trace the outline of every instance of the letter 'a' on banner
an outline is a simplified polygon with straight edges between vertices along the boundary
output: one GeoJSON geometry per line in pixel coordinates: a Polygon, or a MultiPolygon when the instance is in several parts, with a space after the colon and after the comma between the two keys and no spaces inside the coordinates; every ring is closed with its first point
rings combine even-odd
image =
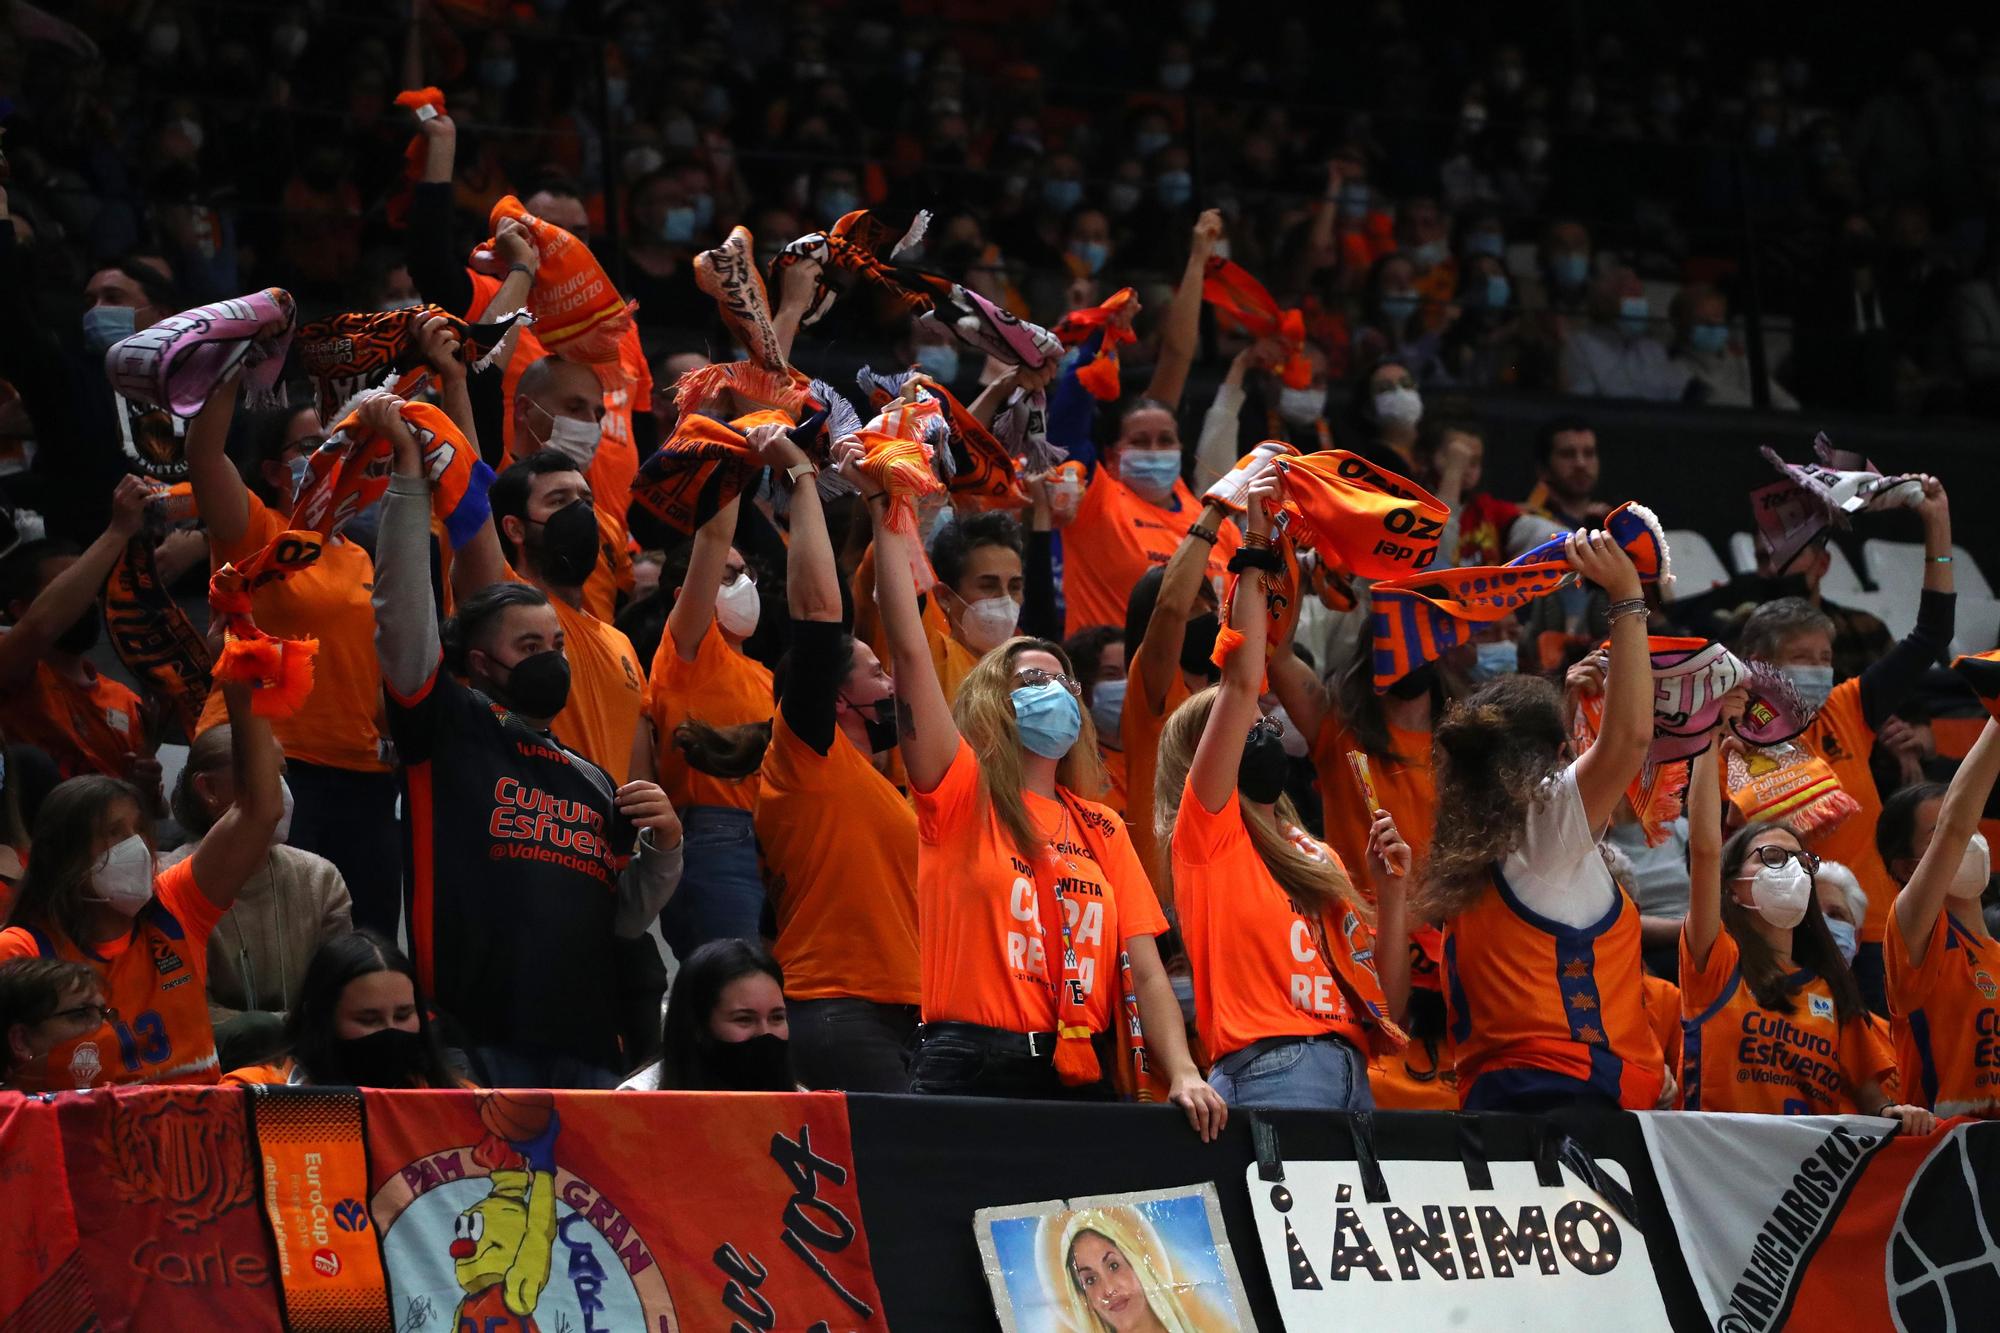
{"type": "MultiPolygon", "coordinates": [[[[1254,1164],[1245,1175],[1265,1262],[1287,1333],[1333,1329],[1466,1330],[1574,1333],[1662,1333],[1671,1328],[1643,1232],[1567,1167],[1544,1169],[1557,1183],[1546,1185],[1535,1161],[1486,1161],[1483,1173],[1470,1173],[1462,1161],[1376,1159],[1380,1177],[1371,1191],[1364,1162],[1287,1159],[1281,1180],[1264,1179],[1254,1164]]],[[[1596,1170],[1628,1190],[1631,1183],[1618,1163],[1598,1157],[1596,1170]]]]}

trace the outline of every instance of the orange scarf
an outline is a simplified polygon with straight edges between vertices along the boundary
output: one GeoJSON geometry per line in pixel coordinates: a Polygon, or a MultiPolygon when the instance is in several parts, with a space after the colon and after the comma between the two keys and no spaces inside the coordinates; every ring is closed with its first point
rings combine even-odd
{"type": "MultiPolygon", "coordinates": [[[[910,573],[918,590],[926,592],[937,583],[920,538],[917,508],[918,498],[943,493],[946,487],[934,470],[933,432],[944,426],[942,408],[934,401],[905,397],[893,400],[857,434],[866,451],[859,467],[874,489],[885,492],[888,502],[882,525],[911,539],[910,573]]],[[[905,395],[915,394],[915,385],[905,385],[905,395]]]]}
{"type": "Polygon", "coordinates": [[[641,465],[632,488],[631,502],[684,536],[690,536],[724,506],[740,495],[764,466],[761,456],[747,442],[747,433],[756,426],[775,423],[791,427],[795,419],[781,410],[761,409],[726,423],[698,413],[682,413],[672,437],[641,465]]]}
{"type": "Polygon", "coordinates": [[[1138,341],[1131,324],[1139,309],[1135,289],[1128,287],[1115,293],[1100,305],[1067,312],[1052,331],[1065,347],[1080,346],[1095,331],[1102,330],[1103,335],[1096,357],[1076,369],[1077,381],[1094,397],[1102,401],[1115,401],[1121,394],[1118,348],[1138,341]]]}
{"type": "MultiPolygon", "coordinates": [[[[608,275],[586,246],[567,230],[529,213],[518,198],[509,194],[494,203],[489,222],[495,229],[502,218],[512,218],[524,224],[534,239],[541,259],[528,298],[528,308],[535,320],[537,337],[549,351],[568,360],[592,365],[609,388],[625,387],[625,374],[619,369],[620,343],[633,326],[634,306],[618,294],[608,275]]],[[[474,250],[472,268],[488,275],[504,276],[504,267],[495,250],[497,242],[490,238],[474,250]]]]}
{"type": "Polygon", "coordinates": [[[1218,323],[1225,329],[1245,333],[1254,338],[1274,338],[1285,344],[1288,358],[1278,367],[1280,380],[1288,387],[1301,390],[1311,384],[1311,368],[1304,355],[1305,326],[1302,312],[1297,309],[1281,309],[1263,285],[1233,261],[1212,256],[1207,262],[1202,291],[1204,300],[1215,307],[1218,323]]]}
{"type": "Polygon", "coordinates": [[[159,578],[155,548],[162,532],[196,515],[190,483],[182,482],[168,487],[161,519],[149,510],[147,526],[123,550],[106,581],[103,606],[110,644],[129,671],[143,683],[147,694],[164,699],[187,736],[195,736],[210,687],[213,659],[205,638],[159,578]]]}
{"type": "Polygon", "coordinates": [[[299,365],[313,382],[316,407],[322,422],[334,420],[349,401],[366,389],[381,386],[396,376],[394,391],[405,398],[428,373],[417,338],[418,326],[433,316],[444,317],[460,337],[459,358],[474,372],[492,365],[517,322],[525,327],[533,321],[526,312],[517,312],[491,323],[472,324],[434,305],[419,305],[390,311],[339,314],[301,326],[294,343],[299,365]]]}
{"type": "Polygon", "coordinates": [[[1451,512],[1443,503],[1408,479],[1380,470],[1348,451],[1333,450],[1300,456],[1282,456],[1272,461],[1285,479],[1287,504],[1297,509],[1312,548],[1357,576],[1386,579],[1426,569],[1436,560],[1439,541],[1451,512]]]}
{"type": "Polygon", "coordinates": [[[1952,669],[1970,684],[1984,706],[1996,719],[2000,719],[2000,649],[1979,654],[1959,657],[1952,663],[1952,669]]]}
{"type": "Polygon", "coordinates": [[[787,244],[771,263],[770,282],[782,290],[781,273],[804,260],[819,263],[821,273],[800,320],[800,328],[814,324],[830,309],[837,295],[826,279],[833,273],[871,284],[892,296],[900,314],[921,313],[932,305],[927,286],[890,262],[921,244],[932,215],[920,210],[908,228],[900,232],[866,208],[845,214],[826,232],[809,234],[787,244]]]}

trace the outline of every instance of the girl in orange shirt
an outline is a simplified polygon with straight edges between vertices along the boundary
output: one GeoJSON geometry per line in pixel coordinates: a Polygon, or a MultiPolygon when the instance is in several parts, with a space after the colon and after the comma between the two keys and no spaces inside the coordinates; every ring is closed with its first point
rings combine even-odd
{"type": "Polygon", "coordinates": [[[217,1082],[219,1070],[205,987],[207,938],[252,874],[264,866],[283,810],[278,746],[266,721],[252,712],[248,687],[221,683],[234,738],[237,796],[191,857],[157,873],[152,820],[144,813],[138,791],[122,780],[92,774],[57,785],[37,812],[34,852],[6,927],[0,930],[0,962],[19,957],[59,958],[87,965],[100,979],[108,1009],[100,1023],[43,1053],[37,1066],[12,1071],[13,1086],[39,1092],[117,1084],[217,1082]]]}
{"type": "MultiPolygon", "coordinates": [[[[1821,863],[1788,828],[1761,822],[1747,824],[1723,844],[1717,743],[1694,760],[1688,787],[1690,898],[1681,940],[1680,976],[1683,1023],[1682,1109],[1777,1114],[1868,1114],[1895,1117],[1909,1133],[1930,1133],[1937,1122],[1924,1108],[1895,1104],[1882,1086],[1894,1076],[1893,1060],[1869,1027],[1860,990],[1819,909],[1814,879],[1821,863]]],[[[1745,698],[1740,691],[1726,703],[1719,723],[1740,715],[1745,698]]]]}
{"type": "Polygon", "coordinates": [[[1225,661],[1221,685],[1203,690],[1174,712],[1162,738],[1155,799],[1160,841],[1167,847],[1184,943],[1193,969],[1197,1029],[1214,1062],[1209,1083],[1233,1105],[1369,1110],[1368,1050],[1400,1048],[1403,1039],[1390,1017],[1408,996],[1404,887],[1411,857],[1389,818],[1378,810],[1368,849],[1384,921],[1379,941],[1369,929],[1376,914],[1354,890],[1337,855],[1302,830],[1283,786],[1288,767],[1276,722],[1259,714],[1267,619],[1260,570],[1281,567],[1270,546],[1266,502],[1279,498],[1280,479],[1270,473],[1250,487],[1247,545],[1230,563],[1239,578],[1231,625],[1242,637],[1225,661]],[[1376,959],[1388,964],[1386,983],[1376,975],[1376,959]]]}
{"type": "Polygon", "coordinates": [[[1126,759],[1120,742],[1122,715],[1128,689],[1126,649],[1121,628],[1099,624],[1072,634],[1062,643],[1066,654],[1078,669],[1083,702],[1091,715],[1108,784],[1103,801],[1122,816],[1126,815],[1126,759]]]}
{"type": "MultiPolygon", "coordinates": [[[[1220,1133],[1227,1109],[1188,1056],[1183,1018],[1153,938],[1167,928],[1122,820],[1076,790],[1101,791],[1102,771],[1068,658],[1055,643],[1017,636],[985,655],[965,679],[955,707],[947,705],[928,649],[911,580],[900,576],[878,579],[877,592],[906,718],[901,749],[919,820],[918,878],[924,1021],[911,1071],[913,1090],[927,1093],[1052,1097],[1105,1096],[1104,1063],[1090,1038],[1104,1032],[1115,1050],[1128,1038],[1144,1039],[1144,1072],[1168,1085],[1168,1096],[1206,1139],[1220,1133]]],[[[879,568],[901,572],[911,559],[911,535],[877,523],[879,568]]],[[[868,504],[883,505],[886,497],[863,487],[868,504]]]]}
{"type": "Polygon", "coordinates": [[[1903,1091],[1941,1116],[2000,1117],[2000,950],[1983,917],[1980,901],[1992,874],[1986,838],[1976,830],[2000,771],[2000,723],[1989,720],[1944,793],[1928,785],[1896,793],[1886,804],[1876,830],[1880,856],[1901,885],[1889,917],[1885,960],[1892,1033],[1903,1091]]]}
{"type": "Polygon", "coordinates": [[[759,788],[754,771],[732,782],[692,768],[687,757],[692,722],[719,728],[769,722],[773,712],[771,671],[744,655],[743,644],[759,625],[761,606],[757,583],[742,554],[731,545],[741,501],[734,498],[698,529],[688,554],[685,575],[672,589],[673,605],[649,673],[651,688],[646,722],[652,733],[658,780],[683,819],[684,867],[680,886],[661,914],[661,930],[676,958],[685,959],[711,939],[757,939],[765,896],[752,817],[759,788]]]}

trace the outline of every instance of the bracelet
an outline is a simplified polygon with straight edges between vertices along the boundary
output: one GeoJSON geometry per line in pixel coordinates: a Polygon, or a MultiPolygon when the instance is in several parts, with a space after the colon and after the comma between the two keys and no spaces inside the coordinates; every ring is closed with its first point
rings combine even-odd
{"type": "Polygon", "coordinates": [[[1950,564],[1954,562],[1954,557],[1950,555],[1938,556],[1927,557],[1927,562],[1933,564],[1950,564]]]}
{"type": "Polygon", "coordinates": [[[1218,542],[1220,536],[1216,530],[1203,527],[1197,524],[1191,526],[1188,530],[1187,535],[1203,541],[1212,546],[1218,542]]]}
{"type": "Polygon", "coordinates": [[[1607,613],[1607,626],[1616,623],[1619,619],[1634,615],[1648,615],[1647,605],[1643,598],[1620,600],[1611,604],[1607,613]]]}
{"type": "Polygon", "coordinates": [[[864,501],[871,504],[885,498],[886,492],[882,491],[878,491],[871,494],[865,491],[861,492],[864,501]]]}
{"type": "Polygon", "coordinates": [[[1272,544],[1269,534],[1246,530],[1242,545],[1251,548],[1269,548],[1272,544]]]}
{"type": "Polygon", "coordinates": [[[515,272],[527,274],[532,279],[535,275],[535,271],[527,265],[522,263],[515,263],[510,265],[507,271],[510,275],[515,272]]]}
{"type": "Polygon", "coordinates": [[[1283,573],[1284,562],[1277,551],[1268,547],[1258,547],[1244,546],[1232,555],[1226,566],[1228,572],[1238,574],[1251,569],[1274,573],[1283,573]]]}

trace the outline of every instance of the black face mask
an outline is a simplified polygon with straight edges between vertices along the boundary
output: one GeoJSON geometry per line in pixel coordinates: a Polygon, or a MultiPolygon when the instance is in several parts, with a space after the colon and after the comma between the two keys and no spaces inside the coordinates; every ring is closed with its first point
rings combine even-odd
{"type": "Polygon", "coordinates": [[[317,1081],[344,1082],[358,1087],[403,1088],[422,1085],[427,1070],[422,1033],[392,1027],[377,1030],[362,1037],[334,1041],[333,1048],[338,1069],[330,1071],[312,1071],[317,1081]]]}
{"type": "Polygon", "coordinates": [[[1431,691],[1435,678],[1434,664],[1427,663],[1392,683],[1387,690],[1388,694],[1399,700],[1410,701],[1427,694],[1431,691]]]}
{"type": "Polygon", "coordinates": [[[1238,788],[1242,797],[1256,804],[1272,804],[1282,795],[1289,768],[1289,763],[1279,733],[1259,727],[1247,742],[1239,763],[1238,788]]]}
{"type": "Polygon", "coordinates": [[[54,639],[54,648],[63,653],[80,656],[86,653],[98,643],[101,627],[101,616],[98,608],[94,603],[85,613],[54,639]]]}
{"type": "Polygon", "coordinates": [[[529,545],[540,573],[552,583],[567,587],[580,586],[595,568],[600,556],[599,533],[593,505],[589,499],[580,498],[556,512],[540,525],[529,524],[529,545]],[[533,533],[537,526],[541,529],[539,539],[533,533]]]}
{"type": "Polygon", "coordinates": [[[513,712],[527,717],[544,719],[553,718],[566,704],[571,684],[570,667],[563,651],[551,649],[523,657],[510,668],[503,688],[497,691],[500,701],[513,712]]]}
{"type": "Polygon", "coordinates": [[[785,1038],[767,1033],[739,1042],[725,1042],[703,1035],[701,1057],[704,1068],[704,1085],[711,1091],[793,1091],[796,1084],[789,1067],[788,1044],[785,1038]]]}
{"type": "Polygon", "coordinates": [[[1213,611],[1192,618],[1186,625],[1180,657],[1181,670],[1212,680],[1219,674],[1211,658],[1220,627],[1219,615],[1213,611]]]}
{"type": "Polygon", "coordinates": [[[848,700],[848,706],[862,717],[870,752],[881,753],[895,748],[899,740],[895,699],[890,695],[870,705],[857,705],[848,700]]]}

